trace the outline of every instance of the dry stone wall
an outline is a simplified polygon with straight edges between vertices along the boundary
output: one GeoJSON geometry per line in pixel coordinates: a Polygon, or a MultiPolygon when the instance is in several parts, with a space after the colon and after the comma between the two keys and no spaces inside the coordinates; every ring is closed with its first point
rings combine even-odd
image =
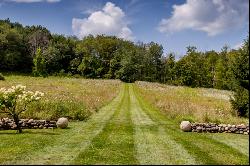
{"type": "Polygon", "coordinates": [[[231,133],[242,134],[249,135],[249,124],[247,125],[243,124],[237,125],[225,124],[207,123],[191,123],[191,130],[192,132],[196,132],[201,133],[201,132],[218,133],[231,133]]]}
{"type": "MultiPolygon", "coordinates": [[[[55,128],[57,127],[56,122],[56,121],[41,120],[25,119],[20,119],[19,123],[22,129],[38,129],[55,128]]],[[[15,123],[13,119],[5,118],[1,119],[0,120],[0,130],[16,130],[17,125],[15,123]]]]}

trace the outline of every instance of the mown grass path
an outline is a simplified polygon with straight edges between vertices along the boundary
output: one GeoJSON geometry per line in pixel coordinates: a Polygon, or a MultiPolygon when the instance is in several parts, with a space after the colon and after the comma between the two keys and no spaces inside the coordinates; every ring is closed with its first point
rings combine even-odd
{"type": "Polygon", "coordinates": [[[249,147],[249,137],[244,135],[222,134],[209,134],[187,133],[179,131],[179,124],[156,110],[140,97],[134,84],[124,84],[120,93],[110,104],[104,107],[95,114],[86,122],[71,122],[69,129],[62,130],[58,129],[53,131],[49,130],[32,130],[24,132],[24,134],[16,135],[11,131],[7,132],[0,132],[0,164],[249,164],[249,147]]]}

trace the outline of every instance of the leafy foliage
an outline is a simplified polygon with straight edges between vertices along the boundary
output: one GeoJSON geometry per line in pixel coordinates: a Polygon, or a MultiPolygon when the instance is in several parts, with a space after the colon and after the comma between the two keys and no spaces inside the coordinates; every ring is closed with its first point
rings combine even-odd
{"type": "Polygon", "coordinates": [[[5,80],[5,78],[1,72],[0,75],[0,80],[5,80]]]}
{"type": "Polygon", "coordinates": [[[238,91],[239,87],[243,87],[248,90],[249,62],[248,41],[245,46],[237,50],[231,49],[225,45],[219,53],[213,50],[204,52],[200,52],[193,46],[188,46],[186,54],[178,60],[175,60],[175,55],[172,53],[164,55],[162,46],[154,42],[146,43],[135,43],[112,36],[99,35],[95,36],[90,35],[80,40],[75,37],[52,34],[45,28],[41,26],[28,26],[24,27],[18,23],[12,23],[8,20],[0,20],[0,70],[15,71],[25,71],[29,73],[32,69],[35,76],[58,75],[74,75],[91,78],[119,79],[126,82],[133,82],[137,80],[144,81],[157,82],[194,87],[201,87],[222,89],[238,91]]]}
{"type": "Polygon", "coordinates": [[[27,105],[34,101],[36,101],[40,100],[42,96],[44,96],[45,95],[41,92],[37,91],[35,93],[31,91],[25,91],[26,87],[21,85],[16,85],[18,86],[12,86],[12,87],[8,89],[2,88],[0,90],[0,113],[5,113],[13,117],[14,120],[17,127],[17,129],[19,132],[20,133],[22,132],[21,128],[19,124],[19,115],[25,111],[26,111],[27,107],[27,105]]]}
{"type": "Polygon", "coordinates": [[[237,85],[235,89],[235,93],[234,97],[231,101],[233,107],[237,112],[239,116],[245,116],[249,117],[249,37],[246,41],[245,39],[244,45],[239,51],[239,53],[235,62],[232,69],[233,69],[233,74],[234,74],[237,85]]]}
{"type": "Polygon", "coordinates": [[[34,66],[32,72],[34,76],[43,76],[43,77],[47,76],[46,67],[45,60],[43,56],[42,55],[41,50],[42,49],[38,48],[35,56],[33,60],[34,66]]]}

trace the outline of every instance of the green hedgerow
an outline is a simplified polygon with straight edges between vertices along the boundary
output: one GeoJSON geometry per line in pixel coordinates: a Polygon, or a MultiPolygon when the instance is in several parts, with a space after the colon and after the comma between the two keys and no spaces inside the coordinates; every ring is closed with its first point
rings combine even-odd
{"type": "Polygon", "coordinates": [[[5,80],[5,78],[1,72],[0,75],[0,80],[5,80]]]}

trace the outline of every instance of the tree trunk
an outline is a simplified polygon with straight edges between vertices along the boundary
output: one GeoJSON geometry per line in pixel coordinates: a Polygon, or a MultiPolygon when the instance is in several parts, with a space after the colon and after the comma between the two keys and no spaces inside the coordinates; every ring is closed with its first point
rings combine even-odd
{"type": "Polygon", "coordinates": [[[22,130],[20,125],[19,124],[19,119],[18,115],[14,115],[13,117],[16,125],[17,125],[17,129],[18,133],[22,133],[22,130]]]}

